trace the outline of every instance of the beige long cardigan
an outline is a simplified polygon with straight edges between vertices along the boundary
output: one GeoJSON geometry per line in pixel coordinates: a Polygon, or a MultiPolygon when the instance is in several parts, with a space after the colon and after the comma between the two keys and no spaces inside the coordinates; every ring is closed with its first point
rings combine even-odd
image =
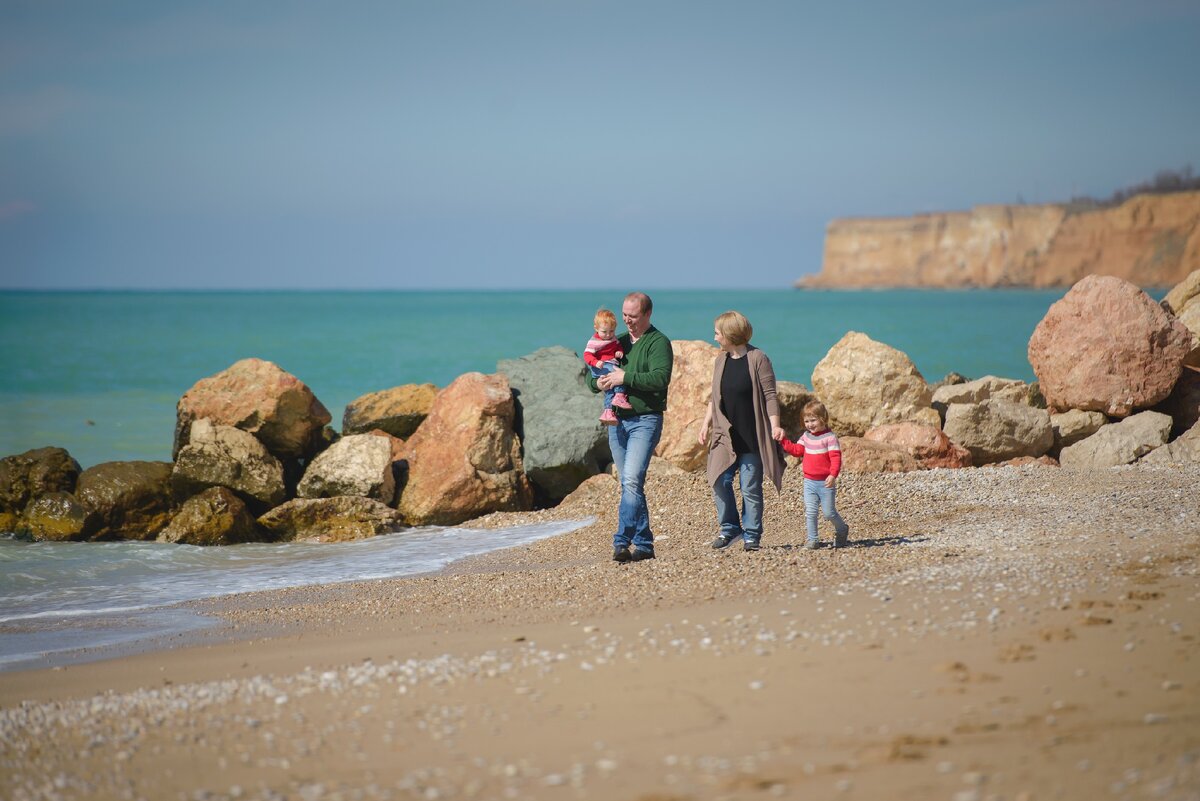
{"type": "MultiPolygon", "coordinates": [[[[770,359],[760,350],[748,344],[746,356],[752,384],[755,422],[755,435],[765,474],[780,491],[785,467],[782,447],[771,438],[770,415],[779,416],[775,374],[770,359]]],[[[721,410],[721,381],[727,355],[723,350],[715,359],[712,387],[712,430],[709,437],[709,448],[707,464],[707,480],[714,486],[722,473],[735,463],[736,455],[730,437],[731,424],[721,410]]]]}

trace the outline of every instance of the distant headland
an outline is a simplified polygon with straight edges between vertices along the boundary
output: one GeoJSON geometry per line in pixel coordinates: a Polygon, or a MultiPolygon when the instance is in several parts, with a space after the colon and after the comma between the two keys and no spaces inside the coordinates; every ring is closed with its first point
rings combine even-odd
{"type": "Polygon", "coordinates": [[[1162,194],[1144,193],[1122,198],[1115,204],[1074,201],[1069,203],[1038,205],[982,205],[967,211],[922,214],[899,218],[845,218],[832,220],[827,227],[821,272],[798,279],[797,288],[870,288],[931,287],[936,288],[1067,287],[1089,274],[1116,276],[1143,287],[1170,287],[1200,267],[1200,189],[1162,194]]]}

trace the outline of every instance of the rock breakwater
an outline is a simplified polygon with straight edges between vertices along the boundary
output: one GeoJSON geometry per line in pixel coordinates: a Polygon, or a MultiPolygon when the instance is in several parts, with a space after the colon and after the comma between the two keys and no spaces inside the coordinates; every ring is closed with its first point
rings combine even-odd
{"type": "MultiPolygon", "coordinates": [[[[129,539],[204,544],[305,539],[323,542],[368,537],[411,525],[455,525],[495,512],[520,512],[554,505],[596,479],[608,483],[605,442],[597,418],[601,401],[582,384],[583,362],[563,348],[552,348],[499,364],[496,374],[463,374],[414,412],[412,395],[428,396],[427,386],[373,392],[363,428],[403,418],[418,421],[407,440],[379,428],[343,435],[328,426],[332,416],[301,380],[269,362],[249,358],[198,382],[179,400],[175,462],[108,462],[83,471],[63,448],[44,448],[0,459],[0,526],[32,538],[83,541],[129,539]]],[[[989,376],[970,382],[957,375],[931,386],[905,353],[850,331],[829,350],[812,374],[813,394],[796,382],[780,381],[783,427],[794,440],[800,433],[799,406],[814,394],[824,401],[843,444],[848,473],[898,472],[1007,463],[1057,465],[1059,458],[1088,468],[1122,465],[1146,458],[1172,464],[1200,460],[1200,335],[1185,322],[1200,302],[1200,271],[1182,281],[1162,305],[1120,278],[1088,276],[1051,307],[1029,341],[1029,358],[1038,383],[989,376]]],[[[656,455],[679,472],[695,472],[705,461],[697,436],[710,397],[714,347],[702,342],[676,339],[666,425],[656,455]]]]}

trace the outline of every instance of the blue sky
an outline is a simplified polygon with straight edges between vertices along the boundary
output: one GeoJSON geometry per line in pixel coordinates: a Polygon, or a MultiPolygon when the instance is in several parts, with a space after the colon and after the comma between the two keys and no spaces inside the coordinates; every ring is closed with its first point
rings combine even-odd
{"type": "Polygon", "coordinates": [[[825,224],[839,216],[903,215],[989,203],[1049,202],[1084,193],[1100,196],[1188,164],[1200,167],[1200,5],[1190,0],[1003,2],[592,2],[588,0],[395,0],[391,2],[77,2],[5,0],[0,6],[0,288],[273,288],[780,287],[819,267],[825,224]]]}

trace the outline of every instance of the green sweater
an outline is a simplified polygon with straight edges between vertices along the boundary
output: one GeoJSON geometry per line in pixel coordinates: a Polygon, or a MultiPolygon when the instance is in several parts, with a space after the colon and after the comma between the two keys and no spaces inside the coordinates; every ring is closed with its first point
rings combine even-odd
{"type": "MultiPolygon", "coordinates": [[[[667,389],[671,378],[673,363],[673,354],[670,339],[652,326],[633,344],[628,333],[621,335],[618,339],[626,356],[620,363],[625,372],[624,384],[632,410],[625,410],[614,407],[613,411],[620,417],[643,414],[665,412],[667,404],[667,389]]],[[[587,382],[592,392],[600,392],[595,379],[589,371],[586,375],[587,382]]]]}

